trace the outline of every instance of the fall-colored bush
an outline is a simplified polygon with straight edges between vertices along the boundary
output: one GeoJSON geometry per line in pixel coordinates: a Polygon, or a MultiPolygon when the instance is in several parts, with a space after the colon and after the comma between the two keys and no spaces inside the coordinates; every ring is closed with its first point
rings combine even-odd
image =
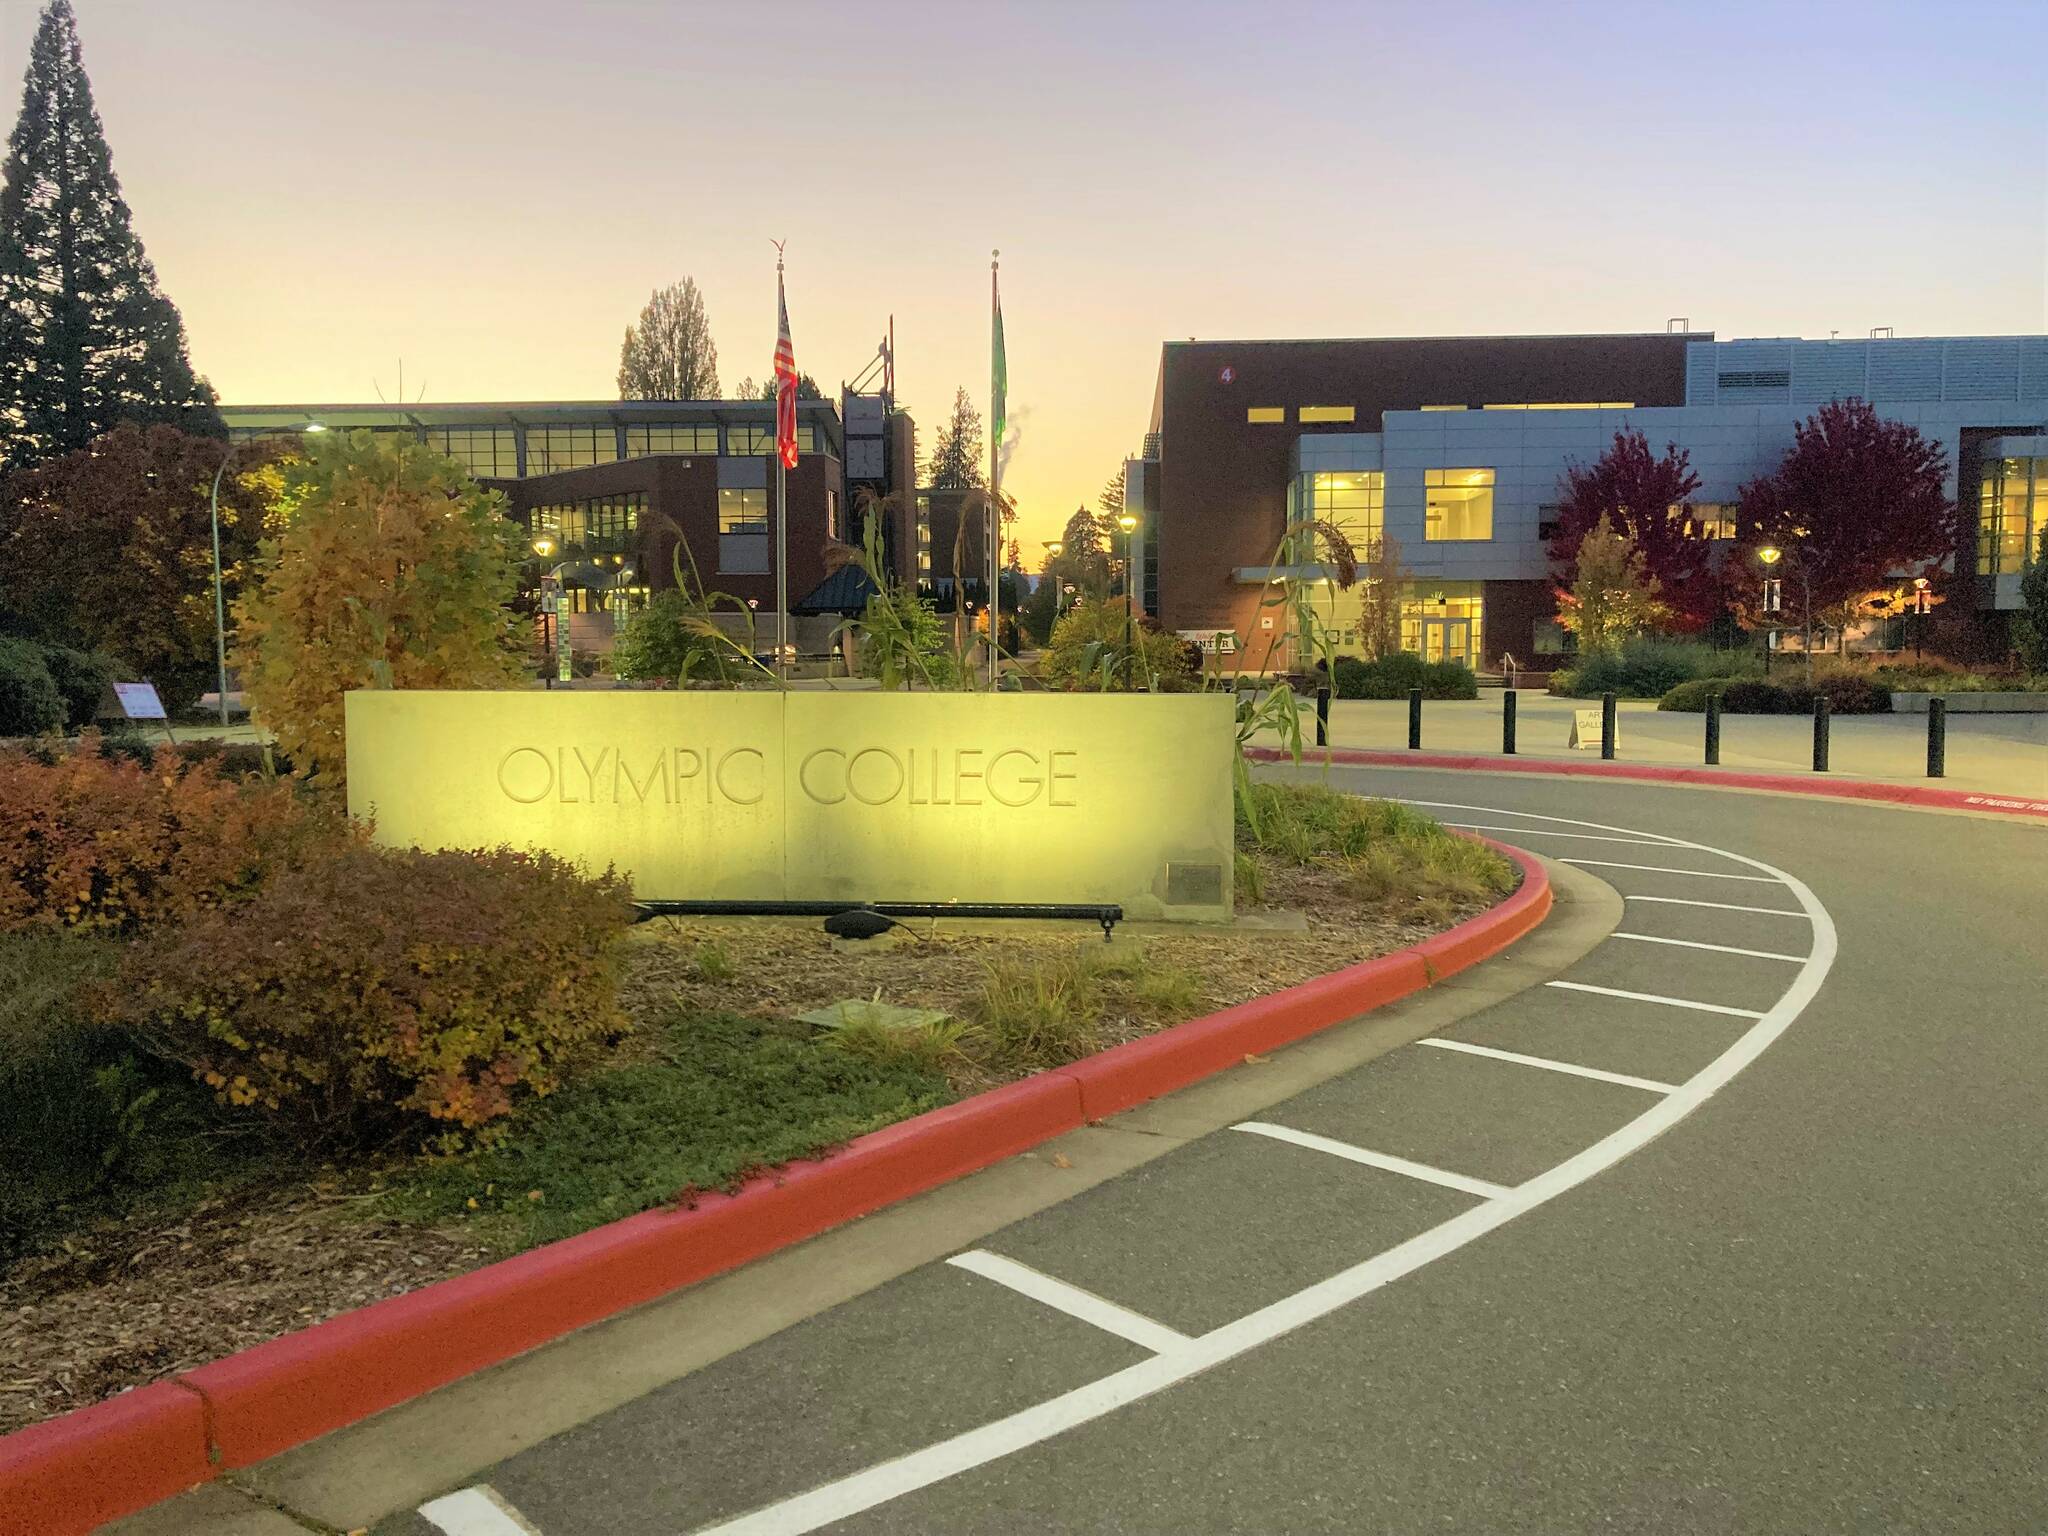
{"type": "Polygon", "coordinates": [[[521,687],[528,679],[511,604],[516,585],[515,534],[500,494],[481,490],[460,465],[401,433],[325,433],[304,444],[305,458],[287,465],[277,514],[280,530],[261,544],[253,581],[236,605],[237,657],[253,718],[316,786],[336,789],[345,781],[345,695],[354,689],[463,689],[521,687]]]}
{"type": "Polygon", "coordinates": [[[0,753],[0,931],[35,927],[74,928],[122,933],[241,903],[276,872],[351,843],[359,836],[337,812],[309,802],[289,785],[224,777],[217,759],[189,760],[165,745],[146,762],[100,753],[98,737],[88,731],[75,749],[0,753]]]}
{"type": "Polygon", "coordinates": [[[227,1103],[269,1110],[293,1134],[312,1144],[364,1144],[401,1131],[449,1145],[509,1114],[523,1098],[551,1093],[569,1070],[628,1027],[618,1002],[613,943],[632,916],[627,883],[609,872],[593,879],[553,856],[502,849],[479,853],[381,849],[360,845],[277,876],[234,913],[214,912],[146,936],[132,947],[105,1002],[111,1019],[133,1030],[153,1050],[188,1067],[227,1103]]]}

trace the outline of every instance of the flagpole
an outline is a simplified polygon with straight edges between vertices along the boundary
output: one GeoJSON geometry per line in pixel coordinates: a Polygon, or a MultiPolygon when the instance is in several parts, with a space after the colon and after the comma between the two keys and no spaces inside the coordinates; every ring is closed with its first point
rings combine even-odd
{"type": "Polygon", "coordinates": [[[999,250],[992,250],[991,273],[992,314],[991,397],[992,424],[996,429],[991,435],[990,501],[985,520],[987,553],[990,683],[992,689],[998,685],[1000,665],[1000,645],[1001,497],[1000,491],[1001,437],[1005,424],[1002,414],[997,413],[997,391],[1003,384],[995,376],[995,326],[999,323],[1000,307],[998,278],[999,250]]]}
{"type": "MultiPolygon", "coordinates": [[[[786,467],[779,443],[775,447],[775,550],[777,629],[776,671],[779,677],[787,681],[789,650],[789,609],[787,567],[787,504],[786,467]]],[[[778,327],[784,310],[783,287],[783,257],[778,244],[777,276],[778,280],[778,327]]]]}

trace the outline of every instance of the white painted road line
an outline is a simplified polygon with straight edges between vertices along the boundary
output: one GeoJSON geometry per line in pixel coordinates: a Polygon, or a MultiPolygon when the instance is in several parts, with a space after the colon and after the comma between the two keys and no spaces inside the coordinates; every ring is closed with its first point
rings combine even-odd
{"type": "Polygon", "coordinates": [[[948,1264],[987,1278],[1054,1309],[1160,1355],[1190,1347],[1191,1338],[1113,1302],[1000,1255],[979,1249],[950,1257],[948,1264]]]}
{"type": "Polygon", "coordinates": [[[1526,836],[1559,837],[1631,846],[1668,847],[1673,845],[1661,840],[1617,837],[1583,833],[1576,833],[1531,827],[1445,822],[1445,826],[1458,829],[1505,833],[1526,836]]]}
{"type": "Polygon", "coordinates": [[[1626,833],[1633,837],[1650,839],[1675,848],[1692,848],[1708,852],[1721,851],[1679,839],[1636,829],[1613,826],[1572,818],[1557,817],[1497,807],[1385,797],[1399,804],[1436,810],[1449,809],[1469,811],[1572,826],[1589,827],[1602,832],[1626,833]]]}
{"type": "Polygon", "coordinates": [[[1554,980],[1546,983],[1549,987],[1716,1014],[1760,1020],[1766,1015],[1758,1011],[1660,995],[1559,980],[1554,980]]]}
{"type": "Polygon", "coordinates": [[[1795,955],[1689,940],[1617,931],[1610,934],[1609,938],[1679,947],[1799,964],[1804,963],[1805,957],[1795,955]]]}
{"type": "Polygon", "coordinates": [[[1627,863],[1571,857],[1563,857],[1558,862],[1581,866],[1610,868],[1669,874],[1699,878],[1710,878],[1755,883],[1780,883],[1767,877],[1733,874],[1627,863]]]}
{"type": "Polygon", "coordinates": [[[1447,1187],[1485,1199],[1499,1199],[1511,1192],[1507,1187],[1361,1148],[1351,1144],[1275,1124],[1260,1122],[1243,1122],[1233,1125],[1233,1129],[1289,1143],[1379,1169],[1447,1187]]]}
{"type": "Polygon", "coordinates": [[[449,1536],[541,1536],[536,1529],[493,1489],[485,1485],[478,1485],[432,1501],[419,1507],[419,1514],[449,1536]]]}
{"type": "Polygon", "coordinates": [[[1810,920],[1808,913],[1795,910],[1761,908],[1750,906],[1654,895],[1623,894],[1623,900],[1628,901],[1683,906],[1785,917],[1803,920],[1810,920]]]}
{"type": "MultiPolygon", "coordinates": [[[[1813,1002],[1839,952],[1837,933],[1829,915],[1805,883],[1749,856],[1673,839],[1675,843],[1778,875],[1814,926],[1814,952],[1773,1007],[1706,1067],[1615,1132],[1495,1200],[1481,1201],[1440,1225],[1200,1337],[1186,1350],[1153,1358],[982,1425],[701,1530],[703,1536],[801,1536],[1066,1433],[1168,1389],[1350,1305],[1458,1250],[1605,1172],[1671,1129],[1757,1060],[1813,1002]]],[[[1489,806],[1457,806],[1466,809],[1499,814],[1489,806]]],[[[1612,832],[1634,830],[1583,822],[1612,832]]]]}
{"type": "Polygon", "coordinates": [[[1677,1085],[1583,1066],[1549,1058],[1533,1056],[1442,1037],[1425,1037],[1416,1044],[1454,1051],[1664,1094],[1677,1091],[1677,1085]]]}

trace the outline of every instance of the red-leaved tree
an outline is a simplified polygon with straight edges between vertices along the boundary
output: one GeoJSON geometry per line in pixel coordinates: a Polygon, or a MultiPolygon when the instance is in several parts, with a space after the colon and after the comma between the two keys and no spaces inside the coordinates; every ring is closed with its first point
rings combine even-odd
{"type": "Polygon", "coordinates": [[[1687,452],[1671,443],[1662,456],[1654,454],[1640,429],[1618,430],[1612,445],[1591,466],[1571,463],[1561,481],[1558,528],[1548,548],[1559,587],[1569,589],[1574,580],[1581,542],[1605,518],[1616,533],[1625,535],[1660,588],[1673,627],[1692,632],[1707,627],[1724,609],[1719,585],[1711,576],[1712,544],[1696,536],[1682,509],[1702,483],[1691,469],[1687,452]]]}
{"type": "Polygon", "coordinates": [[[1737,524],[1743,563],[1728,569],[1756,575],[1755,551],[1768,545],[1782,551],[1786,606],[1809,602],[1813,615],[1842,610],[1895,573],[1919,574],[1952,549],[1955,507],[1945,488],[1948,467],[1945,451],[1909,425],[1881,417],[1865,400],[1851,398],[1830,402],[1795,428],[1795,442],[1776,471],[1742,487],[1737,524]]]}

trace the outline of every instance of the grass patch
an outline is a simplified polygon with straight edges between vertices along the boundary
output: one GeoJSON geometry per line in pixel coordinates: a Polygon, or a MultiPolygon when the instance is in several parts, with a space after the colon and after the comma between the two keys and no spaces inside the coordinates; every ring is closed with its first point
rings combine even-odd
{"type": "Polygon", "coordinates": [[[1326,860],[1342,864],[1347,889],[1358,901],[1425,922],[1446,924],[1455,917],[1457,906],[1501,896],[1513,888],[1516,874],[1510,861],[1479,842],[1453,834],[1429,817],[1396,803],[1340,794],[1321,785],[1254,783],[1250,806],[1240,810],[1237,827],[1241,859],[1252,848],[1283,862],[1303,865],[1326,860]]]}
{"type": "Polygon", "coordinates": [[[718,983],[733,980],[737,974],[737,968],[724,944],[715,940],[700,943],[693,956],[692,969],[695,979],[709,983],[718,983]]]}
{"type": "Polygon", "coordinates": [[[835,1022],[827,1025],[820,1039],[825,1045],[884,1064],[904,1064],[935,1075],[943,1072],[946,1063],[959,1053],[972,1028],[965,1022],[935,1010],[918,1011],[893,1009],[877,1000],[872,1004],[844,1003],[835,1022]]]}
{"type": "Polygon", "coordinates": [[[759,1170],[818,1156],[853,1138],[936,1106],[950,1097],[944,1077],[904,1059],[887,1060],[820,1044],[799,1026],[728,1016],[693,1017],[677,1012],[664,1024],[651,1058],[588,1077],[531,1106],[501,1144],[470,1156],[421,1165],[397,1178],[384,1203],[387,1212],[423,1223],[468,1218],[474,1235],[498,1251],[509,1252],[558,1239],[701,1191],[733,1188],[759,1170]]]}
{"type": "Polygon", "coordinates": [[[990,963],[982,990],[969,1009],[989,1055],[1005,1067],[1033,1069],[1063,1065],[1100,1049],[1098,1018],[1103,1004],[1098,973],[1077,957],[1035,964],[1004,959],[990,963]]]}

